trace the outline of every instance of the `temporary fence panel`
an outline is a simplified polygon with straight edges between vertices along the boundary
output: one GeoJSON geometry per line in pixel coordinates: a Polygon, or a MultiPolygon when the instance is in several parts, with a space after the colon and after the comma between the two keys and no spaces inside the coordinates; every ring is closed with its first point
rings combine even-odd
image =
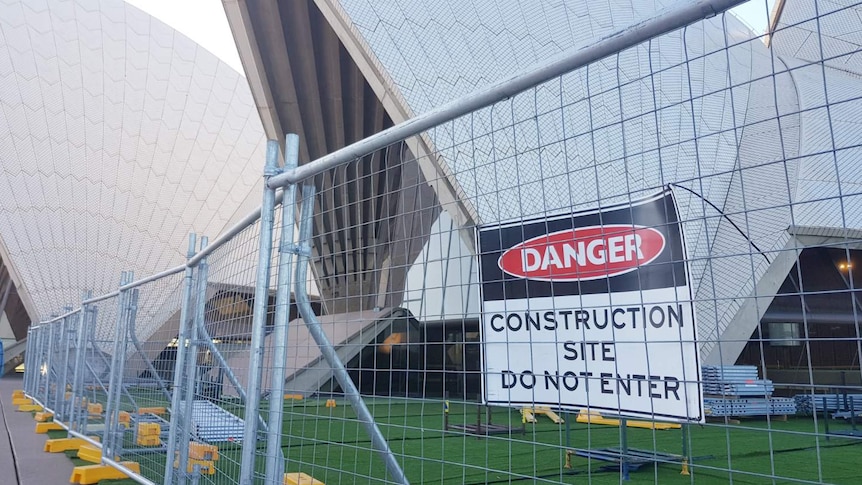
{"type": "Polygon", "coordinates": [[[285,149],[269,142],[261,211],[210,245],[191,239],[187,266],[134,286],[126,273],[117,292],[30,328],[25,389],[77,434],[99,436],[104,462],[137,461],[143,483],[303,483],[304,474],[323,483],[606,483],[635,478],[656,483],[707,481],[852,482],[856,477],[857,416],[862,384],[857,263],[862,246],[862,157],[856,120],[862,109],[856,2],[778,2],[785,10],[766,35],[757,35],[730,13],[675,29],[672,14],[603,39],[570,58],[588,60],[542,77],[543,68],[446,106],[297,169],[297,138],[288,134],[285,149]],[[640,29],[658,28],[659,38],[626,44],[640,29]]]}
{"type": "MultiPolygon", "coordinates": [[[[822,412],[798,418],[795,394],[807,395],[815,406],[819,392],[848,393],[847,418],[854,416],[849,399],[860,386],[857,311],[853,259],[859,246],[858,193],[860,153],[848,123],[859,104],[857,75],[837,69],[835,58],[849,62],[859,45],[831,40],[843,19],[859,12],[859,5],[812,4],[784,16],[767,38],[754,35],[733,15],[723,15],[626,50],[408,138],[366,152],[351,146],[352,161],[320,171],[304,166],[316,193],[309,240],[300,236],[299,259],[307,244],[323,314],[318,318],[409,481],[416,483],[449,483],[618,481],[634,473],[655,483],[697,479],[818,483],[853,480],[852,448],[859,434],[851,419],[824,423],[822,412]],[[753,365],[754,374],[728,367],[713,377],[710,368],[736,363],[753,365]],[[837,359],[846,371],[841,383],[827,375],[837,359]],[[829,320],[837,308],[848,318],[841,331],[829,320]],[[840,358],[824,355],[829,347],[841,349],[840,358]],[[807,58],[794,60],[800,42],[807,58]],[[820,53],[806,41],[828,45],[820,53]]],[[[335,378],[338,372],[303,332],[307,319],[289,324],[284,436],[286,471],[306,473],[324,482],[397,482],[385,469],[335,378]]]]}
{"type": "MultiPolygon", "coordinates": [[[[120,400],[127,405],[134,406],[134,399],[123,384],[121,375],[115,374],[123,360],[114,358],[115,353],[127,343],[127,339],[120,333],[121,319],[125,314],[124,297],[115,295],[93,303],[89,309],[92,315],[87,330],[89,343],[85,349],[83,387],[79,390],[82,394],[79,403],[82,419],[82,429],[78,431],[86,436],[96,436],[100,444],[104,443],[111,444],[111,432],[116,431],[109,415],[113,411],[116,422],[120,418],[116,409],[120,400]]],[[[124,273],[119,281],[120,285],[129,282],[124,273]]]]}
{"type": "Polygon", "coordinates": [[[120,292],[122,313],[115,328],[123,344],[115,353],[117,359],[112,360],[111,376],[118,384],[111,386],[109,395],[115,399],[106,406],[107,433],[103,443],[103,456],[122,462],[135,462],[139,464],[142,475],[156,483],[161,483],[168,457],[167,451],[168,439],[171,428],[173,377],[177,363],[178,333],[182,306],[184,274],[180,272],[120,292]]]}

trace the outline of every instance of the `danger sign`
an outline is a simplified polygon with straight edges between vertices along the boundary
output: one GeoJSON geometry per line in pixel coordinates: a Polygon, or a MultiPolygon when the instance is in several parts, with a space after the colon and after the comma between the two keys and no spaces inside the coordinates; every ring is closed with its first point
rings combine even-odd
{"type": "Polygon", "coordinates": [[[577,281],[604,278],[632,271],[650,262],[660,255],[665,246],[664,236],[658,230],[630,225],[609,225],[566,230],[538,236],[505,251],[497,264],[505,272],[511,275],[532,280],[557,281],[577,281]]]}
{"type": "Polygon", "coordinates": [[[625,415],[677,421],[702,421],[703,416],[694,312],[682,234],[672,193],[667,191],[636,203],[533,220],[480,227],[479,236],[486,403],[513,405],[543,405],[570,410],[590,408],[625,415]]]}

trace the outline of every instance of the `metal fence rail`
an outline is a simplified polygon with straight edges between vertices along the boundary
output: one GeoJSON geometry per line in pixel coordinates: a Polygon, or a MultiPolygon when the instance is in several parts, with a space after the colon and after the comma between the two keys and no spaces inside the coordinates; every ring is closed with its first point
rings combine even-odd
{"type": "Polygon", "coordinates": [[[576,52],[301,166],[296,136],[268,145],[261,208],[212,241],[191,235],[185,265],[139,280],[124,272],[114,293],[83,296],[80,306],[29,328],[24,390],[53,424],[57,449],[77,443],[79,456],[123,473],[140,483],[196,484],[321,483],[606,483],[638,478],[656,483],[707,481],[851,483],[855,480],[862,384],[857,261],[862,261],[862,146],[858,142],[862,67],[847,19],[862,12],[861,4],[808,1],[771,27],[767,42],[724,10],[740,2],[702,0],[671,9],[576,52]]]}

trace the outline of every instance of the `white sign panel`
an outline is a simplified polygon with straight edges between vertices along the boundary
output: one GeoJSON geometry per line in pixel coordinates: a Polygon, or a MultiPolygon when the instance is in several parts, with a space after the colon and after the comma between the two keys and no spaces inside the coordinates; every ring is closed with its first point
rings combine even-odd
{"type": "Polygon", "coordinates": [[[672,195],[669,191],[635,204],[479,228],[480,272],[482,287],[485,390],[486,403],[513,406],[543,405],[565,410],[588,409],[629,416],[672,421],[703,422],[703,417],[695,318],[682,233],[672,195]]]}

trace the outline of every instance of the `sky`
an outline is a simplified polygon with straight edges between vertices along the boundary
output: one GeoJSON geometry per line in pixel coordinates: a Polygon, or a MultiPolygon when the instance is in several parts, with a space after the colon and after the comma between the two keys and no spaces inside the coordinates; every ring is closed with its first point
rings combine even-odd
{"type": "Polygon", "coordinates": [[[761,34],[767,31],[769,14],[775,4],[775,0],[749,0],[749,1],[731,10],[735,14],[751,27],[756,34],[761,34]]]}
{"type": "MultiPolygon", "coordinates": [[[[223,7],[221,0],[125,0],[135,6],[155,17],[187,36],[221,59],[242,74],[242,67],[223,7]]],[[[776,0],[751,0],[731,10],[759,35],[767,30],[768,14],[776,0]]]]}
{"type": "Polygon", "coordinates": [[[227,64],[241,73],[244,73],[227,20],[221,0],[125,0],[130,4],[146,12],[182,33],[221,59],[227,64]]]}

